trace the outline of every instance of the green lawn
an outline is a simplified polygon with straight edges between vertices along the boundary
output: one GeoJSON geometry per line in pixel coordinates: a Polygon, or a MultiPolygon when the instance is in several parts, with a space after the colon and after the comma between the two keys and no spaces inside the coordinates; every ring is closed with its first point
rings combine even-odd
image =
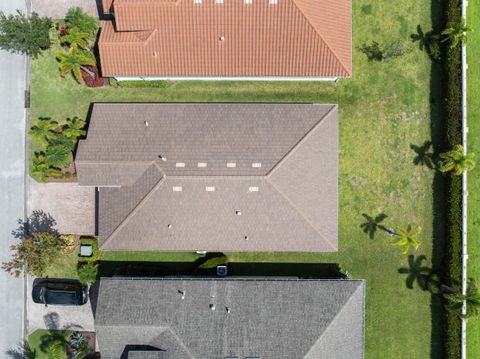
{"type": "MultiPolygon", "coordinates": [[[[73,331],[67,330],[46,330],[40,329],[32,333],[28,338],[29,349],[36,355],[31,355],[36,359],[52,359],[52,357],[48,351],[48,343],[50,343],[54,340],[58,340],[61,342],[67,341],[73,331]]],[[[67,358],[66,352],[62,358],[67,358]]]]}
{"type": "MultiPolygon", "coordinates": [[[[468,150],[477,154],[477,166],[480,153],[480,64],[478,58],[480,51],[480,4],[476,1],[470,1],[468,7],[468,23],[476,30],[470,34],[467,50],[468,75],[467,82],[467,95],[468,107],[467,111],[469,132],[468,139],[468,150]]],[[[478,168],[469,173],[468,178],[468,253],[469,257],[468,264],[468,276],[476,279],[477,283],[480,283],[480,221],[479,217],[480,211],[480,169],[478,168]]],[[[468,321],[467,330],[467,354],[469,358],[477,358],[480,352],[480,319],[472,319],[468,321]]]]}
{"type": "MultiPolygon", "coordinates": [[[[338,103],[340,108],[339,252],[329,254],[301,253],[276,253],[228,254],[231,260],[237,262],[297,263],[338,263],[355,278],[367,279],[366,358],[441,358],[441,320],[437,303],[428,292],[420,290],[415,283],[413,290],[405,286],[405,275],[398,272],[399,268],[407,266],[407,259],[398,248],[390,244],[391,239],[380,232],[371,240],[359,227],[364,222],[363,213],[373,216],[383,213],[389,215],[384,224],[395,227],[413,223],[423,226],[422,245],[415,255],[426,255],[423,265],[438,267],[442,253],[442,198],[433,198],[434,191],[441,193],[441,180],[427,167],[413,164],[416,154],[410,146],[420,146],[426,141],[437,143],[440,129],[439,107],[442,101],[439,95],[438,68],[434,66],[426,54],[410,41],[410,35],[416,32],[419,24],[425,33],[433,27],[431,16],[438,16],[438,9],[431,9],[429,2],[422,0],[376,1],[354,0],[354,75],[352,79],[341,80],[338,84],[317,82],[180,82],[167,89],[119,89],[113,88],[89,89],[75,83],[70,79],[60,79],[51,52],[32,62],[31,117],[48,116],[59,120],[73,116],[86,117],[91,102],[119,101],[194,102],[295,102],[338,103]],[[358,48],[371,39],[379,42],[403,40],[411,49],[409,53],[388,63],[368,62],[358,48]]],[[[166,253],[146,255],[142,253],[135,258],[170,262],[195,260],[195,255],[166,253]]],[[[102,260],[136,260],[131,254],[105,253],[102,260]]]]}

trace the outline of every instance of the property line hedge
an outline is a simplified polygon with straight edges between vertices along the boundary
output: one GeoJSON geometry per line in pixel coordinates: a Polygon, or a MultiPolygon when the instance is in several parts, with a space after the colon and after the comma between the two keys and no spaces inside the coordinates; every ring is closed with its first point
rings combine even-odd
{"type": "MultiPolygon", "coordinates": [[[[462,270],[462,177],[449,174],[447,180],[447,240],[444,261],[444,283],[455,290],[461,290],[462,270]]],[[[461,45],[454,48],[445,48],[445,95],[446,145],[449,148],[462,143],[462,80],[461,45]]],[[[444,327],[445,359],[451,359],[461,358],[461,320],[456,312],[445,311],[444,327]]],[[[454,24],[461,22],[461,0],[445,0],[445,19],[447,28],[454,24]]]]}

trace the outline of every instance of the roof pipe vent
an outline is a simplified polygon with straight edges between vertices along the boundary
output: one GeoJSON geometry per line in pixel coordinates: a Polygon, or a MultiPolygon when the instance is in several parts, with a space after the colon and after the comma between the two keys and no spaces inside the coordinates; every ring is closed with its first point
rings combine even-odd
{"type": "Polygon", "coordinates": [[[214,311],[216,309],[214,304],[210,304],[210,306],[209,306],[212,311],[214,311]]]}
{"type": "Polygon", "coordinates": [[[168,161],[167,160],[167,158],[161,155],[158,155],[158,158],[162,160],[164,162],[168,161]]]}

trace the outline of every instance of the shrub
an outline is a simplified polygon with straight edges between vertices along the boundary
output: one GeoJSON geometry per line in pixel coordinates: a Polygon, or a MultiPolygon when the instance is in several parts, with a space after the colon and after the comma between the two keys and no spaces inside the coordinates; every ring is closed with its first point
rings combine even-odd
{"type": "Polygon", "coordinates": [[[112,77],[108,79],[109,85],[109,86],[114,87],[118,87],[119,85],[118,86],[118,81],[114,78],[112,77]]]}
{"type": "Polygon", "coordinates": [[[47,162],[49,166],[54,167],[67,167],[70,163],[70,156],[71,148],[68,144],[60,143],[55,143],[48,146],[45,152],[45,157],[47,162]]]}
{"type": "Polygon", "coordinates": [[[66,24],[70,28],[75,28],[81,32],[88,33],[93,38],[98,29],[98,23],[97,19],[91,16],[85,12],[82,8],[78,7],[74,7],[69,9],[66,14],[65,19],[66,24]]]}
{"type": "Polygon", "coordinates": [[[373,42],[369,45],[366,43],[359,48],[360,51],[366,55],[369,61],[375,61],[388,62],[395,58],[403,55],[409,51],[409,48],[401,41],[397,41],[381,45],[375,41],[371,41],[373,42]]]}
{"type": "Polygon", "coordinates": [[[141,87],[158,88],[165,88],[169,86],[168,81],[164,80],[154,80],[152,81],[118,81],[118,86],[120,87],[135,88],[141,87]]]}
{"type": "Polygon", "coordinates": [[[36,276],[42,276],[47,267],[61,252],[65,248],[65,243],[57,232],[52,231],[46,232],[35,232],[30,236],[26,236],[22,238],[19,244],[11,246],[12,257],[11,261],[2,263],[2,268],[7,272],[17,277],[23,272],[36,276]]]}
{"type": "Polygon", "coordinates": [[[49,31],[52,25],[51,19],[45,17],[41,18],[37,13],[33,12],[30,17],[27,16],[18,10],[16,15],[6,15],[0,11],[0,48],[13,52],[23,53],[31,56],[35,58],[39,55],[41,51],[50,47],[51,43],[49,35],[49,31]]]}
{"type": "Polygon", "coordinates": [[[98,265],[92,262],[81,262],[78,264],[78,268],[77,270],[79,279],[82,284],[87,285],[93,284],[96,281],[98,272],[98,265]]]}
{"type": "MultiPolygon", "coordinates": [[[[449,174],[447,178],[447,240],[444,261],[444,266],[443,280],[446,285],[457,291],[461,288],[462,259],[461,254],[462,250],[462,178],[449,174]]],[[[462,142],[462,125],[461,121],[462,115],[461,50],[461,46],[447,48],[444,65],[445,79],[445,96],[446,144],[449,149],[462,142]]],[[[457,314],[449,311],[445,312],[444,330],[445,358],[454,359],[461,357],[461,321],[457,314]]],[[[460,0],[446,0],[446,27],[459,23],[461,19],[460,0]]]]}

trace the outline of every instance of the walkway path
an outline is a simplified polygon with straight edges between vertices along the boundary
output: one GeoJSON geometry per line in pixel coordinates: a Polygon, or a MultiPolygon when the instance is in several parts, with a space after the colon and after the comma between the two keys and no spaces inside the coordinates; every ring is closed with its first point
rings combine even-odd
{"type": "MultiPolygon", "coordinates": [[[[25,122],[24,99],[26,60],[24,56],[16,55],[0,50],[0,190],[0,263],[10,258],[9,246],[16,242],[11,233],[17,226],[17,221],[24,218],[25,138],[25,122]]],[[[6,358],[5,352],[20,342],[23,338],[24,302],[23,278],[14,278],[0,270],[0,358],[6,358]]],[[[25,0],[0,1],[0,11],[7,13],[13,13],[17,8],[26,13],[25,0]]]]}
{"type": "Polygon", "coordinates": [[[32,0],[32,11],[36,12],[42,16],[47,16],[56,19],[64,18],[64,16],[70,7],[79,7],[83,8],[86,12],[94,16],[98,17],[98,10],[101,5],[101,0],[32,0]]]}

